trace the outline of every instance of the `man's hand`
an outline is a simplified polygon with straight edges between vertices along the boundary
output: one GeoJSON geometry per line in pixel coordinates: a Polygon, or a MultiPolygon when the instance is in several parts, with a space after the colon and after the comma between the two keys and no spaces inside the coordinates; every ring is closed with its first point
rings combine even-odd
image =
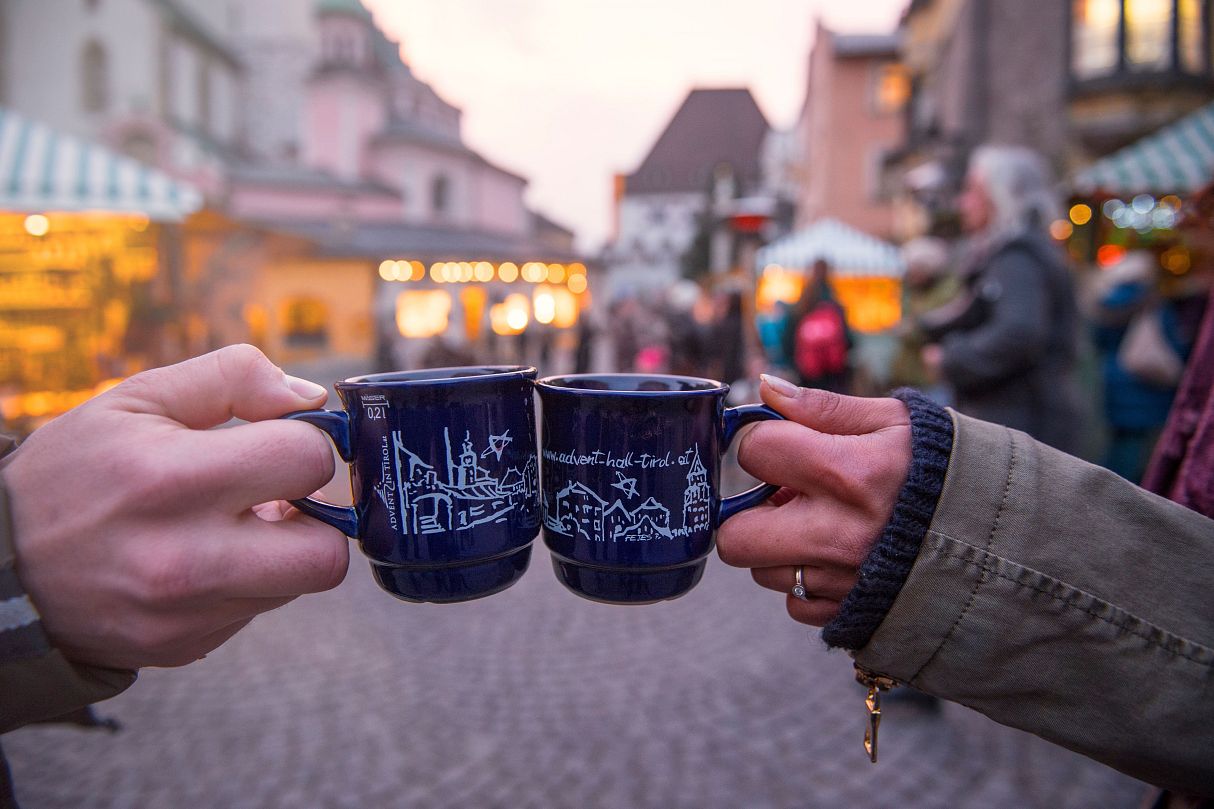
{"type": "Polygon", "coordinates": [[[348,542],[340,533],[275,501],[305,497],[327,482],[333,474],[332,453],[325,435],[305,423],[272,419],[287,412],[321,405],[326,393],[319,385],[286,376],[255,348],[237,345],[175,365],[139,374],[37,430],[6,463],[2,474],[12,496],[18,574],[54,644],[73,661],[115,668],[185,665],[219,646],[256,616],[305,593],[331,589],[343,579],[348,563],[348,542]],[[210,431],[233,417],[257,423],[210,431]]]}
{"type": "Polygon", "coordinates": [[[798,387],[778,378],[764,376],[760,389],[762,400],[789,420],[761,422],[742,438],[738,451],[739,464],[758,479],[784,487],[766,503],[735,515],[720,527],[717,540],[718,555],[729,565],[752,568],[752,575],[760,586],[788,594],[794,586],[796,567],[802,567],[808,602],[787,595],[787,609],[794,620],[822,627],[837,615],[842,600],[856,583],[859,568],[889,520],[900,489],[907,476],[911,459],[910,417],[904,405],[896,399],[871,399],[843,396],[819,390],[798,387]]]}

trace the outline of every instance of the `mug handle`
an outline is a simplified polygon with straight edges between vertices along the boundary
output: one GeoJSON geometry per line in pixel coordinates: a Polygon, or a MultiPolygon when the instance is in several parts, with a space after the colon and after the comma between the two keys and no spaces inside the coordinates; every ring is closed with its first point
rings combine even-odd
{"type": "MultiPolygon", "coordinates": [[[[349,415],[345,410],[329,410],[319,409],[293,412],[283,415],[282,419],[302,421],[317,427],[327,434],[334,444],[341,458],[348,464],[353,462],[349,415]]],[[[358,538],[358,518],[356,510],[351,506],[341,506],[324,502],[312,497],[288,501],[302,512],[339,530],[348,537],[358,538]]]]}
{"type": "MultiPolygon", "coordinates": [[[[755,403],[724,409],[724,437],[722,451],[731,444],[741,427],[759,421],[785,419],[777,411],[765,405],[755,403]]],[[[769,484],[761,484],[741,493],[721,500],[718,522],[723,522],[739,512],[757,505],[779,490],[780,486],[769,484]]]]}

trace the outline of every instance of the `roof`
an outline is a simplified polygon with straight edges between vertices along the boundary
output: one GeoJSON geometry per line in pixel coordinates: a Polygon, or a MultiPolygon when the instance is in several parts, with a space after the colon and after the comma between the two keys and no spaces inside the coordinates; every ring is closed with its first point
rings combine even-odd
{"type": "Polygon", "coordinates": [[[399,222],[367,222],[262,220],[254,224],[309,240],[318,245],[318,255],[332,257],[381,259],[385,257],[399,257],[422,260],[488,260],[493,261],[578,260],[578,256],[572,253],[564,254],[538,243],[527,235],[515,235],[476,230],[406,224],[399,222]]]}
{"type": "Polygon", "coordinates": [[[832,33],[835,57],[849,58],[868,57],[895,57],[898,53],[901,38],[896,34],[844,34],[832,33]]]}
{"type": "Polygon", "coordinates": [[[318,0],[315,7],[316,14],[335,13],[344,13],[367,20],[372,20],[371,12],[358,0],[318,0]]]}
{"type": "Polygon", "coordinates": [[[256,185],[288,186],[293,188],[333,190],[383,194],[399,197],[400,191],[383,184],[364,179],[348,180],[337,177],[323,171],[300,165],[277,165],[258,162],[237,164],[230,169],[229,176],[234,182],[256,185]]]}
{"type": "Polygon", "coordinates": [[[175,221],[199,209],[203,202],[201,194],[191,185],[174,179],[156,169],[87,141],[63,134],[45,125],[31,121],[11,109],[0,107],[0,210],[33,212],[97,210],[118,213],[140,213],[158,221],[175,221]]]}
{"type": "Polygon", "coordinates": [[[1214,177],[1214,102],[1097,161],[1074,176],[1073,184],[1080,193],[1136,194],[1145,192],[1168,193],[1189,193],[1205,185],[1214,177]]]}
{"type": "Polygon", "coordinates": [[[527,185],[527,178],[495,163],[469,147],[457,137],[452,137],[428,128],[424,128],[408,122],[392,119],[386,126],[371,137],[372,143],[389,143],[398,142],[413,143],[444,150],[451,153],[465,156],[484,166],[527,185]]]}
{"type": "Polygon", "coordinates": [[[781,238],[758,251],[756,255],[756,266],[777,265],[793,269],[808,269],[817,259],[824,259],[831,263],[835,275],[842,277],[901,277],[904,270],[904,263],[896,247],[836,220],[824,217],[805,228],[781,238]]]}
{"type": "Polygon", "coordinates": [[[760,157],[762,146],[770,127],[748,88],[698,89],[691,91],[659,137],[638,169],[625,178],[625,193],[707,192],[715,168],[722,163],[730,164],[743,189],[752,188],[761,183],[762,171],[760,157]]]}
{"type": "Polygon", "coordinates": [[[536,230],[556,231],[565,236],[572,238],[576,235],[574,231],[550,218],[544,214],[531,208],[529,212],[532,220],[533,226],[536,230]]]}

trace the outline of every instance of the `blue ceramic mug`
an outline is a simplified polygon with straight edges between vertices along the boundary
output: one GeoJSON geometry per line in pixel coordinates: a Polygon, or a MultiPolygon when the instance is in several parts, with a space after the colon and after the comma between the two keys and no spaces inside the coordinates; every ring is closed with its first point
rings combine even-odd
{"type": "Polygon", "coordinates": [[[650,603],[683,595],[701,579],[719,522],[768,498],[778,487],[764,484],[738,495],[722,499],[719,489],[720,459],[741,426],[755,421],[782,418],[774,410],[759,404],[725,408],[728,385],[712,380],[681,376],[614,374],[548,377],[536,383],[542,404],[542,468],[544,507],[544,536],[559,580],[574,593],[592,600],[611,603],[650,603]]]}
{"type": "Polygon", "coordinates": [[[300,510],[358,539],[380,587],[401,599],[418,602],[460,602],[491,595],[513,585],[526,570],[541,519],[536,458],[536,432],[533,393],[535,367],[465,367],[357,376],[335,384],[344,409],[303,411],[284,416],[313,424],[327,433],[350,468],[354,506],[339,506],[308,498],[291,502],[300,510]]]}

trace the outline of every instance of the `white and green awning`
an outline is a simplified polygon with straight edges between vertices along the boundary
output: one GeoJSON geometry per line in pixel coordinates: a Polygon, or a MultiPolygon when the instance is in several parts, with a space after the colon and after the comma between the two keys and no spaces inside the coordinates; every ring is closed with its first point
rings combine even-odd
{"type": "Polygon", "coordinates": [[[892,245],[836,220],[827,218],[819,220],[805,228],[775,241],[758,251],[755,262],[759,271],[770,264],[800,270],[808,269],[820,258],[829,262],[835,275],[842,277],[901,277],[904,271],[904,263],[897,248],[892,245]]]}
{"type": "Polygon", "coordinates": [[[1105,193],[1125,196],[1140,193],[1183,194],[1196,190],[1214,179],[1214,102],[1101,159],[1077,174],[1074,179],[1074,189],[1080,193],[1105,193]]]}
{"type": "Polygon", "coordinates": [[[55,211],[102,211],[114,213],[138,213],[159,221],[176,221],[202,207],[202,197],[195,188],[130,158],[32,121],[8,108],[0,107],[0,211],[38,212],[55,211]]]}

